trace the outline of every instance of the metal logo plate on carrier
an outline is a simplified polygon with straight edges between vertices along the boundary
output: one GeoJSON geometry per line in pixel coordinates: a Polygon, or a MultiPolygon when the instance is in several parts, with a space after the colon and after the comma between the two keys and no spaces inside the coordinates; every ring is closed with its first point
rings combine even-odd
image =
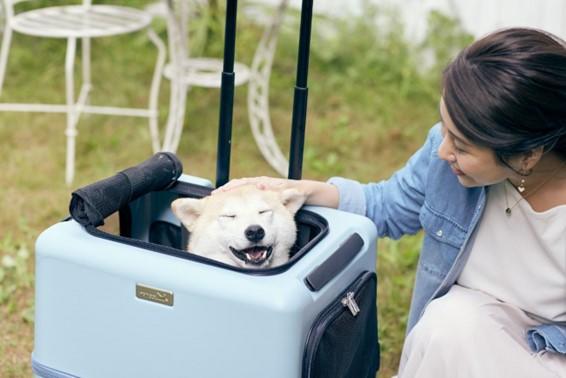
{"type": "Polygon", "coordinates": [[[149,286],[137,283],[136,286],[136,297],[140,299],[149,301],[169,306],[173,306],[174,300],[174,292],[155,288],[149,286]]]}

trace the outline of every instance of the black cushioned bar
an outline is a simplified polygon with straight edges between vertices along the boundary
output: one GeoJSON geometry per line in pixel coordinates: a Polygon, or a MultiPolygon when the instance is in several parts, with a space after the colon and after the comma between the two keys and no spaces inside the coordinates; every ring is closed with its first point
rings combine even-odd
{"type": "Polygon", "coordinates": [[[81,188],[72,193],[70,205],[70,214],[77,222],[84,226],[88,225],[97,227],[104,224],[104,219],[140,196],[150,192],[164,189],[174,184],[182,172],[182,165],[178,158],[172,153],[166,152],[160,152],[138,165],[124,170],[111,177],[99,181],[81,188]]]}
{"type": "Polygon", "coordinates": [[[308,288],[312,291],[318,291],[321,289],[333,278],[349,264],[352,260],[360,251],[364,244],[363,240],[358,233],[354,233],[324,262],[316,268],[305,278],[305,282],[308,288]]]}

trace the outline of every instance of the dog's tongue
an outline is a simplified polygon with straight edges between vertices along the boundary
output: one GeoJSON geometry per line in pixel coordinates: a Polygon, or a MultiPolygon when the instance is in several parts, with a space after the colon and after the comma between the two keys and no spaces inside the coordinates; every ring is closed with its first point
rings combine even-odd
{"type": "Polygon", "coordinates": [[[247,253],[248,257],[252,260],[256,261],[262,258],[263,256],[263,252],[266,250],[263,248],[251,248],[247,253]]]}

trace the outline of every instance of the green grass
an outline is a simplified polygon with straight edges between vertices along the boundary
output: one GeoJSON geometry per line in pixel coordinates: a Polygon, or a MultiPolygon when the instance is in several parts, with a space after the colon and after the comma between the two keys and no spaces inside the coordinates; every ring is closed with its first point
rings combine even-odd
{"type": "MultiPolygon", "coordinates": [[[[309,78],[309,107],[303,177],[323,180],[334,175],[343,175],[366,182],[387,178],[420,146],[430,126],[437,120],[440,68],[455,51],[470,40],[453,21],[439,14],[433,14],[431,33],[425,44],[415,46],[403,39],[403,28],[393,10],[380,10],[390,22],[378,29],[368,22],[371,8],[363,19],[334,23],[338,31],[334,36],[322,36],[316,33],[328,20],[317,18],[314,23],[309,78]],[[423,68],[417,52],[427,49],[435,59],[430,69],[423,68]]],[[[30,354],[33,347],[33,244],[39,233],[50,225],[67,216],[68,201],[73,190],[144,160],[151,155],[149,132],[144,119],[85,115],[80,119],[77,143],[76,178],[71,188],[64,185],[65,136],[65,116],[51,114],[1,113],[0,118],[1,189],[0,210],[0,377],[30,377],[30,354]]],[[[145,107],[156,52],[141,32],[139,35],[95,40],[93,44],[93,69],[94,87],[91,103],[145,107]]],[[[380,339],[382,347],[382,377],[389,377],[395,372],[402,344],[421,237],[417,235],[397,241],[380,240],[378,254],[380,339]]],[[[31,101],[64,102],[64,41],[44,40],[16,35],[11,52],[6,83],[0,102],[31,101]]],[[[219,96],[219,91],[194,88],[189,95],[185,128],[178,153],[188,174],[214,179],[219,96]]],[[[278,44],[270,89],[270,109],[275,133],[283,151],[288,151],[299,20],[289,17],[278,44]]],[[[245,86],[236,89],[231,176],[277,175],[263,159],[253,140],[247,121],[245,86]]],[[[261,31],[240,13],[238,35],[237,58],[249,64],[261,31]]],[[[220,27],[212,25],[207,32],[209,44],[200,43],[199,50],[209,55],[221,56],[220,27]]],[[[161,125],[166,121],[168,84],[165,80],[161,93],[161,125]]],[[[163,24],[155,24],[163,37],[163,24]]],[[[140,0],[134,3],[142,6],[147,2],[140,0]]]]}

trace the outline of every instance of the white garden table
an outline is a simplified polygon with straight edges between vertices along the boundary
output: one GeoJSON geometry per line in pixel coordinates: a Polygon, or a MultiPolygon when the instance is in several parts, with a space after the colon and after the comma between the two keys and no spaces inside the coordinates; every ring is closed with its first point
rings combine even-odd
{"type": "Polygon", "coordinates": [[[3,0],[6,11],[6,21],[0,57],[0,92],[3,85],[12,33],[16,32],[27,35],[46,38],[65,38],[67,42],[65,65],[66,104],[8,103],[0,103],[0,111],[44,112],[67,113],[67,124],[65,133],[67,140],[66,167],[65,180],[69,184],[73,181],[75,168],[75,141],[77,134],[77,124],[82,113],[143,117],[148,118],[153,151],[157,152],[160,148],[157,120],[157,98],[163,67],[166,57],[166,47],[150,27],[152,16],[144,11],[135,8],[111,5],[92,5],[90,0],[85,0],[82,5],[52,6],[19,13],[14,13],[12,0],[3,0]],[[150,100],[147,108],[133,108],[89,105],[87,101],[92,87],[90,67],[90,39],[125,34],[139,31],[147,29],[149,38],[157,48],[158,54],[149,96],[150,100]],[[75,98],[74,83],[74,71],[77,43],[78,38],[82,43],[82,83],[78,96],[75,98]]]}

